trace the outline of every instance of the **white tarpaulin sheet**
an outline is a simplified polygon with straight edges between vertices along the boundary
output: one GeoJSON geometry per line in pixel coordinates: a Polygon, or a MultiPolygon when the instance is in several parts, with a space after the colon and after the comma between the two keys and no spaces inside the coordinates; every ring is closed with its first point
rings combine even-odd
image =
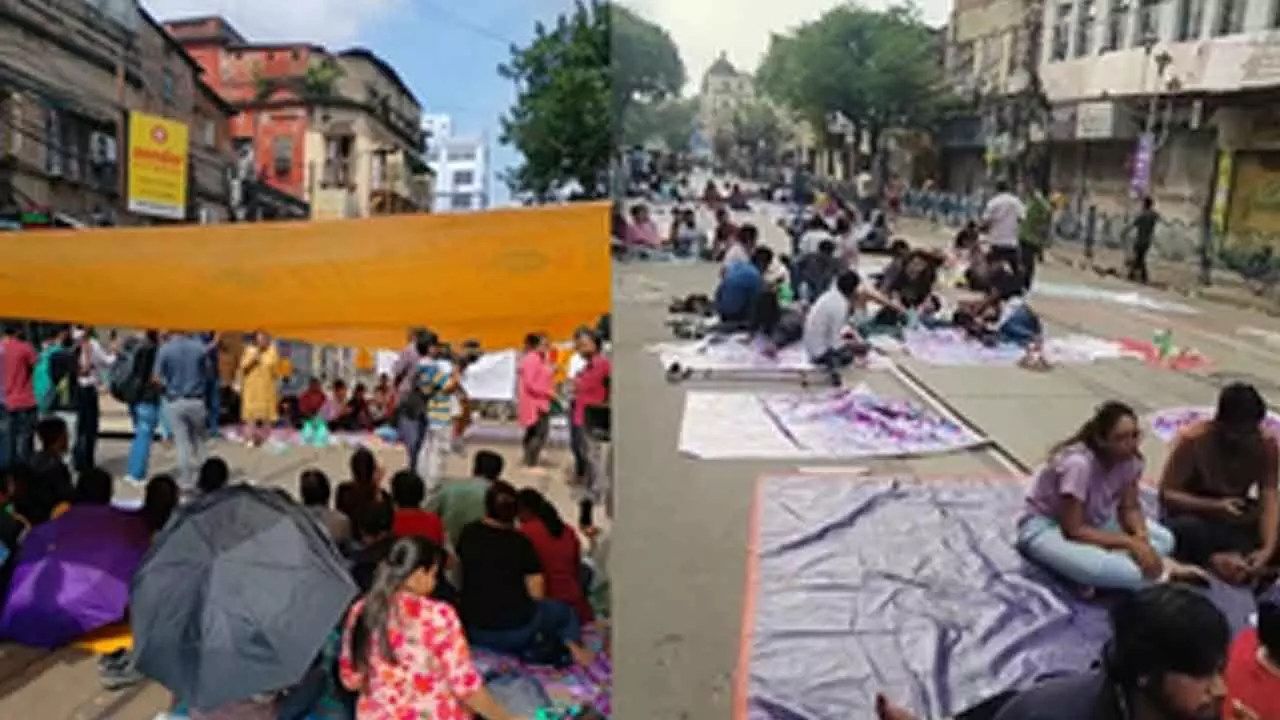
{"type": "MultiPolygon", "coordinates": [[[[514,350],[504,350],[484,354],[466,370],[462,386],[472,400],[487,402],[513,402],[515,398],[518,352],[514,350]]],[[[398,353],[381,349],[376,355],[376,368],[378,373],[391,375],[398,353]]]]}
{"type": "Polygon", "coordinates": [[[846,459],[907,456],[946,453],[984,444],[986,440],[976,432],[912,403],[878,398],[863,386],[852,390],[836,390],[819,393],[761,393],[687,392],[678,446],[683,453],[702,459],[846,459]]]}
{"type": "Polygon", "coordinates": [[[1092,301],[1126,306],[1140,309],[1177,314],[1198,314],[1197,310],[1189,305],[1155,298],[1132,291],[1119,291],[1079,284],[1044,282],[1037,282],[1033,287],[1032,296],[1049,298],[1092,301]]]}
{"type": "MultiPolygon", "coordinates": [[[[648,348],[657,355],[664,369],[669,368],[674,364],[694,373],[710,373],[722,376],[751,376],[806,373],[815,371],[816,367],[810,362],[803,348],[797,344],[782,349],[772,356],[766,354],[759,343],[743,336],[709,338],[695,341],[657,343],[648,348]]],[[[892,361],[881,355],[873,353],[867,358],[867,369],[892,369],[892,361]]]]}

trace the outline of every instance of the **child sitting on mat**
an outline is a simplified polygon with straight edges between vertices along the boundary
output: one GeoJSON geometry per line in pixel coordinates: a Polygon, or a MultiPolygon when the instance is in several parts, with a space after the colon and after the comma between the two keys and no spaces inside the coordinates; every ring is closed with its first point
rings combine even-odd
{"type": "Polygon", "coordinates": [[[989,346],[1005,343],[1021,346],[1025,352],[1019,363],[1020,368],[1047,371],[1050,367],[1043,353],[1043,326],[1041,320],[1025,300],[1017,275],[1004,264],[996,268],[990,278],[990,288],[980,300],[960,304],[953,316],[954,323],[975,339],[989,346]]]}

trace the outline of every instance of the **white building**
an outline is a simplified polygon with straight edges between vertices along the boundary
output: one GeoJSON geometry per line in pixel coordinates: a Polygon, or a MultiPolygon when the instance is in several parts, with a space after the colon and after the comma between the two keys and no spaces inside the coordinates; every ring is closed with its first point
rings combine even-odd
{"type": "Polygon", "coordinates": [[[1149,165],[1150,189],[1163,214],[1194,223],[1209,202],[1215,223],[1231,235],[1280,237],[1280,207],[1269,201],[1270,189],[1280,183],[1280,137],[1276,107],[1280,102],[1280,2],[1269,0],[1050,0],[1044,2],[1040,79],[1053,108],[1044,137],[1049,142],[1054,188],[1087,198],[1104,210],[1117,211],[1131,204],[1139,138],[1149,128],[1157,148],[1149,165]]]}
{"type": "Polygon", "coordinates": [[[428,156],[428,163],[436,174],[435,201],[433,211],[440,212],[478,210],[488,209],[490,202],[490,176],[488,142],[485,136],[454,136],[452,132],[452,119],[445,115],[431,115],[424,118],[424,127],[430,134],[428,156]]]}

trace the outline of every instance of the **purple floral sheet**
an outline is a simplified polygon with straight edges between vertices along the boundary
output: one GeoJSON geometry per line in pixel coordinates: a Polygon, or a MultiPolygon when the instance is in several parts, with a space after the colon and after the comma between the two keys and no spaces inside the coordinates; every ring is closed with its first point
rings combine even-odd
{"type": "MultiPolygon", "coordinates": [[[[1169,442],[1184,428],[1202,421],[1212,419],[1215,412],[1215,408],[1207,407],[1179,407],[1165,409],[1155,412],[1148,416],[1147,421],[1155,435],[1164,442],[1169,442]]],[[[1280,414],[1269,412],[1263,423],[1266,429],[1280,435],[1280,414]]]]}
{"type": "MultiPolygon", "coordinates": [[[[823,475],[763,478],[749,558],[754,586],[749,592],[744,620],[745,686],[738,702],[738,718],[874,718],[874,697],[880,691],[925,717],[948,717],[996,692],[1024,686],[1045,675],[1087,669],[1109,635],[1105,606],[1081,602],[1042,572],[1026,564],[1013,547],[1014,524],[1022,508],[1023,484],[1005,479],[960,478],[932,481],[823,475]]],[[[1207,591],[1236,627],[1246,624],[1255,607],[1248,593],[1216,584],[1207,591]]]]}
{"type": "Polygon", "coordinates": [[[590,706],[606,717],[611,715],[612,664],[610,656],[602,651],[603,637],[594,629],[585,629],[583,635],[584,645],[597,651],[596,660],[588,667],[573,667],[562,670],[547,666],[533,665],[509,656],[501,655],[481,649],[473,649],[473,660],[478,670],[486,676],[501,674],[530,678],[538,683],[556,708],[565,709],[576,707],[590,706]]]}
{"type": "MultiPolygon", "coordinates": [[[[354,448],[363,446],[373,449],[396,447],[401,445],[395,430],[387,425],[370,432],[331,432],[321,438],[307,437],[299,430],[292,428],[274,428],[267,441],[267,446],[281,448],[295,446],[338,447],[354,448]]],[[[468,430],[465,437],[466,442],[485,443],[520,443],[523,430],[514,424],[475,423],[468,430]]],[[[563,446],[568,444],[568,429],[566,423],[553,421],[549,437],[549,444],[563,446]]],[[[229,442],[240,443],[248,442],[248,437],[240,426],[222,427],[221,437],[229,442]]]]}
{"type": "Polygon", "coordinates": [[[853,389],[835,390],[819,393],[766,393],[688,392],[681,425],[680,448],[684,454],[703,459],[750,458],[761,459],[839,459],[914,456],[952,452],[982,445],[987,440],[977,432],[914,403],[878,397],[863,386],[853,389]]]}

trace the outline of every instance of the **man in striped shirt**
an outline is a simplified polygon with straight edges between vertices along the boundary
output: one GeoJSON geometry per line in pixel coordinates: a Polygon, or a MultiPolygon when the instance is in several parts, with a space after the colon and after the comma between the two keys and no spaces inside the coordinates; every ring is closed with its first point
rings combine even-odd
{"type": "Polygon", "coordinates": [[[418,362],[414,381],[418,392],[426,399],[425,416],[425,431],[417,461],[418,472],[426,484],[429,493],[439,485],[446,456],[451,447],[453,414],[452,401],[458,386],[458,378],[445,347],[436,339],[418,362]]]}

